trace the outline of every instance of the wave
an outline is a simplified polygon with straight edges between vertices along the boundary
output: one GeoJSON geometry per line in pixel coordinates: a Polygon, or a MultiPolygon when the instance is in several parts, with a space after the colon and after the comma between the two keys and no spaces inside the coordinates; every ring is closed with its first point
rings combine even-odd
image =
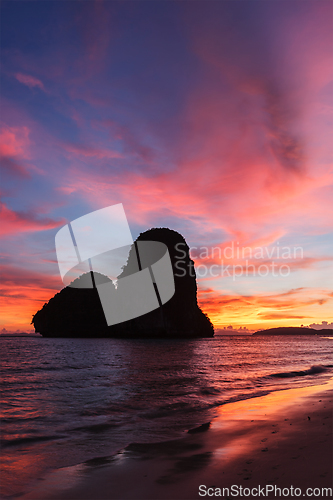
{"type": "Polygon", "coordinates": [[[45,435],[43,436],[26,437],[11,439],[2,439],[1,442],[1,447],[4,448],[18,445],[31,444],[44,441],[58,440],[59,439],[67,438],[69,436],[63,435],[45,435]]]}
{"type": "Polygon", "coordinates": [[[303,376],[320,374],[321,373],[328,371],[328,368],[331,368],[333,365],[314,365],[309,368],[310,369],[297,371],[283,372],[271,374],[270,373],[269,377],[282,378],[290,378],[303,376]]]}
{"type": "Polygon", "coordinates": [[[213,386],[205,386],[207,387],[202,387],[199,389],[199,393],[202,395],[216,395],[221,393],[221,390],[213,386]]]}
{"type": "Polygon", "coordinates": [[[83,426],[78,427],[71,429],[67,429],[70,431],[82,431],[94,433],[101,433],[120,426],[120,424],[118,423],[112,423],[104,422],[106,423],[101,423],[83,426]]]}

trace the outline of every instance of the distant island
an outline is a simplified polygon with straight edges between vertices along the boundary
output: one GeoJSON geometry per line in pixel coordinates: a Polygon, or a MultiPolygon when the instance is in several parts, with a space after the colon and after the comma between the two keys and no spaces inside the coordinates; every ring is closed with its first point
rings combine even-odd
{"type": "MultiPolygon", "coordinates": [[[[182,235],[175,231],[165,228],[154,228],[140,234],[136,241],[155,241],[165,243],[168,248],[174,273],[175,293],[169,301],[149,313],[122,323],[108,326],[104,314],[96,286],[105,282],[114,287],[113,283],[107,276],[94,272],[83,274],[72,283],[77,287],[67,286],[52,298],[33,316],[32,323],[36,331],[45,337],[108,337],[131,338],[201,338],[214,336],[214,328],[208,316],[202,311],[197,302],[197,287],[194,263],[190,257],[188,245],[182,235]],[[89,280],[94,283],[93,289],[84,287],[89,280]]],[[[133,273],[133,265],[135,257],[135,242],[131,248],[127,262],[117,279],[125,278],[133,273]]]]}
{"type": "Polygon", "coordinates": [[[253,334],[254,336],[258,335],[318,335],[318,334],[322,335],[333,336],[333,329],[323,329],[317,330],[312,328],[302,327],[279,327],[277,328],[272,328],[258,331],[253,334]]]}

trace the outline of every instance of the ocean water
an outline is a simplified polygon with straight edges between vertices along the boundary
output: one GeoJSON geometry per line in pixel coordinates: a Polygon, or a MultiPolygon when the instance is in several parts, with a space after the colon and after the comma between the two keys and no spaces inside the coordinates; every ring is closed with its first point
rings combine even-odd
{"type": "Polygon", "coordinates": [[[189,340],[52,339],[48,338],[0,338],[2,394],[2,475],[3,497],[15,497],[24,492],[27,485],[51,469],[73,465],[98,457],[108,456],[132,442],[154,442],[181,437],[189,429],[213,419],[219,406],[230,402],[262,395],[272,391],[322,383],[333,376],[332,351],[333,339],[319,336],[265,337],[237,336],[218,336],[210,339],[189,340]]]}

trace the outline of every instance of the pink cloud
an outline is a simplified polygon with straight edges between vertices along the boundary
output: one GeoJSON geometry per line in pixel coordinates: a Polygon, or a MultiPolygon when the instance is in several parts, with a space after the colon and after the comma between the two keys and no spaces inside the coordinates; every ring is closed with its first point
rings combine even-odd
{"type": "Polygon", "coordinates": [[[6,127],[2,127],[0,133],[0,156],[1,166],[4,172],[21,177],[31,177],[25,165],[22,164],[22,160],[30,159],[30,141],[29,136],[30,132],[29,128],[25,126],[19,127],[6,127]]]}
{"type": "MultiPolygon", "coordinates": [[[[72,164],[58,190],[68,195],[75,191],[96,208],[120,201],[124,203],[131,219],[141,225],[152,225],[161,218],[173,218],[190,223],[199,235],[213,229],[224,231],[243,242],[258,240],[264,241],[272,235],[287,234],[306,222],[310,231],[324,232],[332,226],[327,205],[330,195],[326,187],[332,182],[332,173],[323,161],[327,146],[318,145],[321,127],[312,135],[313,114],[317,112],[313,103],[308,100],[309,94],[315,96],[328,80],[330,69],[322,49],[327,43],[326,34],[319,43],[321,22],[312,22],[312,7],[302,13],[302,29],[296,30],[294,14],[283,17],[288,38],[288,43],[281,39],[281,33],[273,32],[269,39],[271,59],[266,58],[266,49],[253,50],[254,45],[248,48],[247,36],[228,28],[228,18],[223,32],[215,33],[211,17],[198,23],[198,30],[191,31],[189,42],[203,69],[200,80],[191,82],[180,112],[174,116],[174,124],[179,133],[175,142],[168,145],[175,160],[168,172],[163,160],[152,161],[153,150],[143,147],[135,128],[120,126],[100,112],[113,104],[102,76],[93,88],[88,80],[92,68],[102,72],[107,59],[110,36],[98,23],[105,22],[107,13],[102,5],[96,5],[92,21],[87,28],[82,28],[83,13],[77,20],[85,50],[84,57],[76,60],[76,80],[66,80],[66,88],[70,95],[77,97],[88,93],[94,100],[88,102],[98,109],[102,134],[107,132],[122,141],[123,154],[102,143],[97,146],[92,137],[92,130],[87,130],[88,114],[84,120],[74,106],[71,111],[81,129],[84,144],[67,144],[63,146],[72,164]],[[104,173],[98,169],[99,160],[128,159],[123,169],[115,169],[114,164],[104,173]],[[319,76],[307,77],[314,61],[318,61],[319,76]],[[146,173],[141,173],[134,162],[139,156],[146,173]],[[90,173],[86,170],[85,160],[89,160],[90,173]]],[[[150,131],[152,145],[162,136],[165,122],[150,131]]]]}
{"type": "MultiPolygon", "coordinates": [[[[331,228],[330,214],[327,208],[331,194],[327,186],[333,182],[333,173],[321,158],[325,151],[313,146],[321,133],[317,131],[309,138],[303,136],[312,122],[313,110],[305,99],[308,89],[293,103],[294,89],[282,81],[281,88],[270,85],[265,74],[252,75],[233,64],[232,57],[224,59],[215,51],[213,34],[203,43],[200,36],[196,45],[197,52],[209,67],[199,85],[192,84],[181,115],[176,118],[184,124],[175,144],[171,146],[176,160],[173,167],[166,172],[163,164],[151,162],[151,158],[141,152],[135,140],[130,141],[130,154],[134,159],[135,151],[149,168],[149,173],[132,172],[126,169],[105,174],[98,171],[88,172],[79,164],[73,165],[63,189],[76,190],[94,206],[109,205],[111,200],[124,202],[131,218],[141,225],[153,225],[155,220],[167,217],[191,222],[199,233],[208,229],[223,230],[245,242],[269,238],[271,234],[278,235],[287,234],[306,222],[308,231],[325,232],[331,228]],[[226,93],[213,84],[212,72],[215,77],[222,80],[226,74],[233,85],[226,93]]],[[[79,150],[71,149],[77,157],[108,158],[104,150],[97,152],[98,148],[79,150]]],[[[128,137],[111,122],[106,120],[103,125],[109,130],[120,133],[120,138],[128,142],[128,137]]],[[[303,87],[308,86],[305,79],[303,87]]]]}
{"type": "Polygon", "coordinates": [[[29,154],[28,149],[30,145],[29,134],[30,132],[27,126],[23,126],[21,127],[2,127],[0,134],[0,152],[1,156],[14,157],[29,158],[29,154]]]}
{"type": "Polygon", "coordinates": [[[121,158],[124,156],[117,151],[101,148],[96,148],[79,144],[68,144],[64,145],[64,149],[68,152],[74,155],[78,156],[91,158],[94,157],[98,159],[108,159],[121,158]]]}
{"type": "Polygon", "coordinates": [[[12,296],[18,293],[18,288],[29,290],[29,288],[34,288],[50,290],[58,290],[61,285],[61,279],[58,277],[43,274],[23,268],[11,265],[4,266],[0,266],[1,277],[2,285],[7,289],[8,287],[8,294],[12,296]]]}
{"type": "Polygon", "coordinates": [[[39,219],[36,215],[32,213],[16,212],[7,207],[5,203],[0,203],[0,233],[2,236],[12,234],[16,234],[22,232],[29,232],[46,230],[54,228],[66,223],[64,220],[57,221],[50,218],[39,219]]]}
{"type": "MultiPolygon", "coordinates": [[[[249,160],[246,169],[242,162],[236,164],[234,169],[227,167],[221,170],[217,162],[210,162],[207,157],[207,163],[203,160],[181,162],[175,170],[165,173],[156,173],[149,177],[139,173],[122,171],[116,176],[95,171],[90,172],[77,166],[70,171],[63,189],[75,190],[91,203],[93,207],[107,206],[113,202],[123,202],[129,217],[134,221],[142,225],[152,225],[160,218],[170,217],[189,222],[200,231],[215,229],[223,230],[239,239],[240,243],[257,242],[265,245],[272,237],[276,238],[287,233],[299,225],[299,220],[307,220],[307,226],[325,230],[331,226],[330,215],[322,202],[330,175],[326,173],[322,175],[300,176],[296,172],[285,173],[281,182],[277,181],[274,189],[268,187],[276,173],[258,157],[257,162],[249,160]]],[[[235,155],[240,155],[236,150],[235,155]]]]}
{"type": "Polygon", "coordinates": [[[39,88],[45,92],[45,88],[43,83],[38,79],[30,75],[19,73],[18,72],[15,76],[18,81],[23,84],[29,87],[30,88],[38,87],[39,88]]]}

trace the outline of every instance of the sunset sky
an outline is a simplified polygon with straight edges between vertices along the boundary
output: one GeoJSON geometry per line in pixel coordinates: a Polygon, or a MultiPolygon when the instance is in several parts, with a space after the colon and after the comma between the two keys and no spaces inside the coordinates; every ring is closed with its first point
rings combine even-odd
{"type": "Polygon", "coordinates": [[[253,329],[277,326],[297,326],[333,320],[332,257],[332,123],[332,0],[164,1],[3,1],[2,6],[2,77],[0,149],[2,159],[1,194],[2,319],[0,329],[30,331],[32,315],[63,286],[57,264],[54,241],[57,230],[67,222],[104,207],[123,202],[133,237],[151,227],[169,227],[182,233],[191,248],[198,271],[199,303],[218,329],[228,325],[253,329]],[[221,276],[221,265],[230,267],[221,276]]]}

